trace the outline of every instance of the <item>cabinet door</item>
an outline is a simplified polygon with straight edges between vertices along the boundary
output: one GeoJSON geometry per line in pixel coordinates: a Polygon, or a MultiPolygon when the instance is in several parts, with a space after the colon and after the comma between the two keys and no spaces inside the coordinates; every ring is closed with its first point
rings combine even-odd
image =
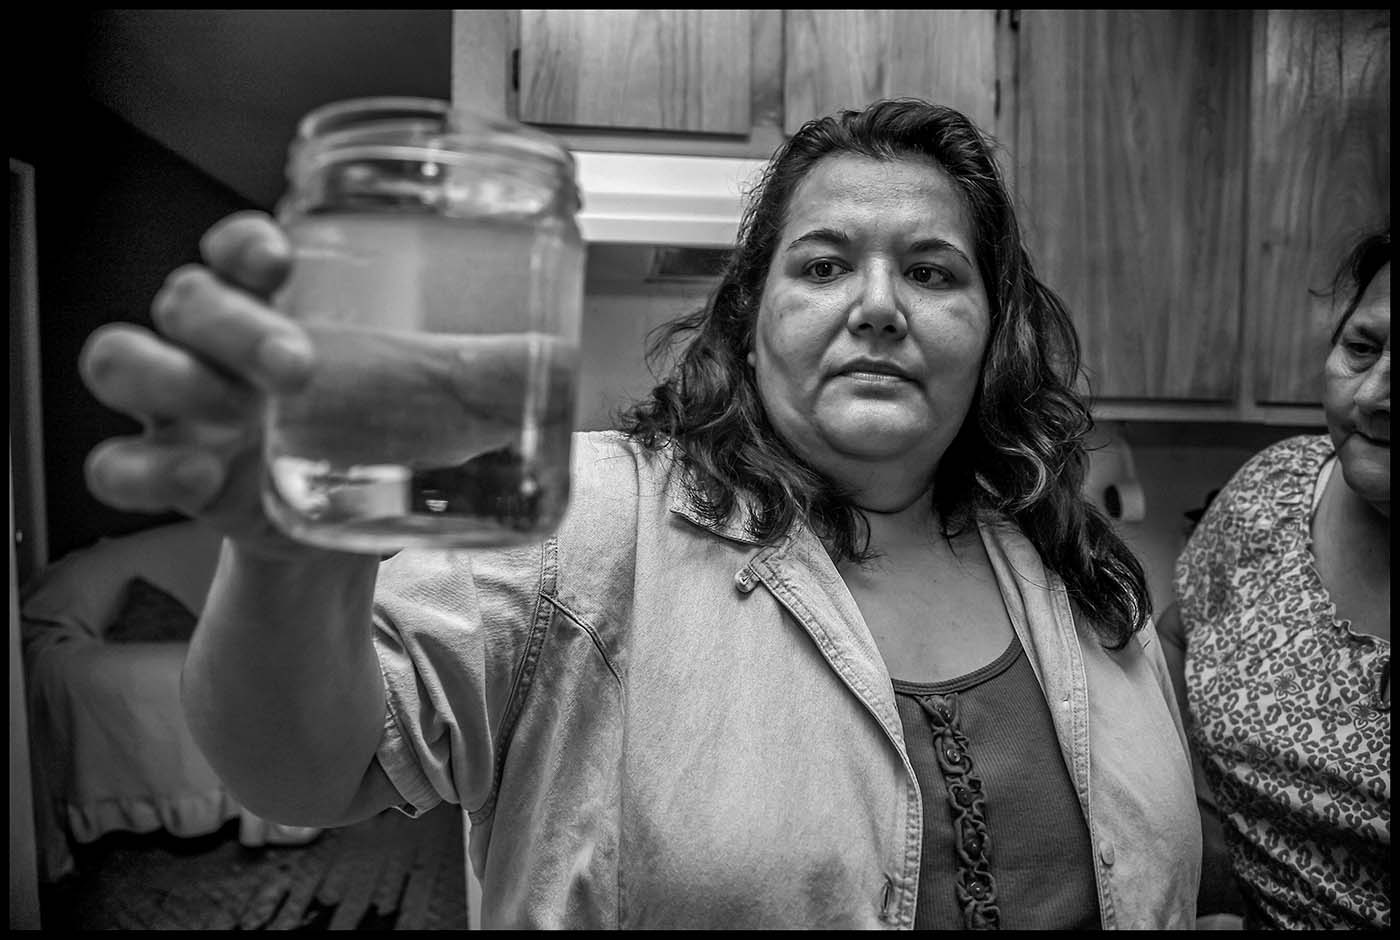
{"type": "Polygon", "coordinates": [[[519,120],[547,125],[743,135],[751,131],[751,27],[749,10],[520,10],[519,120]]]}
{"type": "Polygon", "coordinates": [[[1320,399],[1322,369],[1334,315],[1330,297],[1322,296],[1347,248],[1365,230],[1388,219],[1390,208],[1390,13],[1371,11],[1273,11],[1258,13],[1247,295],[1257,353],[1251,391],[1259,403],[1317,403],[1320,399]]]}
{"type": "Polygon", "coordinates": [[[1027,241],[1042,278],[1066,301],[1080,335],[1090,392],[1095,398],[1218,401],[1236,399],[1242,294],[1244,204],[1249,122],[1250,11],[1084,12],[1023,10],[1018,37],[1018,113],[1014,165],[1027,241]]]}
{"type": "Polygon", "coordinates": [[[988,133],[996,133],[997,88],[996,49],[997,13],[993,10],[785,10],[785,130],[792,134],[806,121],[844,108],[859,108],[882,97],[918,96],[959,109],[988,133]]]}

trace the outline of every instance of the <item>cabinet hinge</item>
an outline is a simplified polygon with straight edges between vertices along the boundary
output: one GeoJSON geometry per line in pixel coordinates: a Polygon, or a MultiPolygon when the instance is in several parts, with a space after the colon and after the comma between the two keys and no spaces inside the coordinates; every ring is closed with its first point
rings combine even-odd
{"type": "Polygon", "coordinates": [[[518,48],[513,48],[511,55],[511,86],[513,91],[520,91],[520,60],[521,50],[518,48]]]}

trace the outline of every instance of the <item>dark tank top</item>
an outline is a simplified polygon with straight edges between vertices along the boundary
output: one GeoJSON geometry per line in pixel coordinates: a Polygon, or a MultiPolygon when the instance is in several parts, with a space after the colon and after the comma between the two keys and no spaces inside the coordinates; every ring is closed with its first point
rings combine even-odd
{"type": "Polygon", "coordinates": [[[893,679],[907,750],[922,794],[923,840],[915,929],[1100,929],[1099,909],[1088,826],[1064,761],[1045,698],[1018,638],[996,660],[962,677],[927,684],[893,679]]]}

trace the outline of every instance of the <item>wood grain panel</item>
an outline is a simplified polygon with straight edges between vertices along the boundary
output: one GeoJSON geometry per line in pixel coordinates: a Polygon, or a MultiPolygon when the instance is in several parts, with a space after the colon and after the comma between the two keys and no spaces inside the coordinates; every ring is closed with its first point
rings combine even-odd
{"type": "Polygon", "coordinates": [[[1247,299],[1258,362],[1251,385],[1256,400],[1267,403],[1312,403],[1320,400],[1322,367],[1335,311],[1329,299],[1309,292],[1326,289],[1345,250],[1359,234],[1388,217],[1390,208],[1390,14],[1385,11],[1272,11],[1258,14],[1260,64],[1256,69],[1247,299]]]}
{"type": "Polygon", "coordinates": [[[778,134],[782,133],[784,114],[783,34],[784,30],[784,10],[750,10],[751,34],[751,120],[754,127],[773,128],[778,134]]]}
{"type": "Polygon", "coordinates": [[[996,10],[787,10],[785,32],[786,131],[793,133],[806,121],[845,108],[860,108],[880,98],[910,96],[924,98],[959,109],[988,133],[994,132],[996,113],[996,10]]]}
{"type": "Polygon", "coordinates": [[[452,101],[455,106],[497,117],[515,119],[518,107],[516,93],[511,80],[511,52],[515,48],[518,32],[518,10],[454,10],[453,15],[451,86],[452,101]]]}
{"type": "Polygon", "coordinates": [[[1125,399],[1231,400],[1236,397],[1242,290],[1244,204],[1248,138],[1250,22],[1249,11],[1085,12],[1027,10],[1021,14],[1019,41],[1019,112],[1014,163],[1028,241],[1042,277],[1066,300],[1080,333],[1090,391],[1098,397],[1125,399]]]}
{"type": "Polygon", "coordinates": [[[751,126],[751,31],[749,10],[521,10],[520,120],[540,124],[747,135],[751,126]]]}

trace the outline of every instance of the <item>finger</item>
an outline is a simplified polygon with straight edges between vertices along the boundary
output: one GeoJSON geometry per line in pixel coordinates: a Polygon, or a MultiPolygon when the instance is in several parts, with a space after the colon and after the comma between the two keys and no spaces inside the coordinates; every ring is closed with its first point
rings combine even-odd
{"type": "Polygon", "coordinates": [[[152,317],[162,334],[266,392],[292,392],[302,387],[309,378],[314,359],[312,343],[299,325],[268,307],[248,293],[221,282],[208,268],[189,264],[172,272],[152,304],[152,317]]]}
{"type": "Polygon", "coordinates": [[[201,253],[209,267],[223,278],[264,299],[269,298],[285,280],[290,270],[292,255],[289,241],[283,231],[266,212],[244,211],[227,217],[214,225],[201,240],[201,253]]]}
{"type": "Polygon", "coordinates": [[[143,327],[132,324],[107,324],[92,333],[84,345],[79,360],[80,374],[96,398],[106,406],[139,419],[167,420],[180,418],[213,421],[235,421],[252,416],[260,402],[253,388],[212,368],[183,349],[170,345],[143,327]]]}
{"type": "Polygon", "coordinates": [[[108,505],[123,511],[158,512],[173,509],[192,516],[201,512],[223,489],[227,471],[221,460],[197,446],[185,444],[153,444],[140,438],[126,437],[108,439],[89,452],[84,468],[87,485],[94,496],[108,505]]]}

